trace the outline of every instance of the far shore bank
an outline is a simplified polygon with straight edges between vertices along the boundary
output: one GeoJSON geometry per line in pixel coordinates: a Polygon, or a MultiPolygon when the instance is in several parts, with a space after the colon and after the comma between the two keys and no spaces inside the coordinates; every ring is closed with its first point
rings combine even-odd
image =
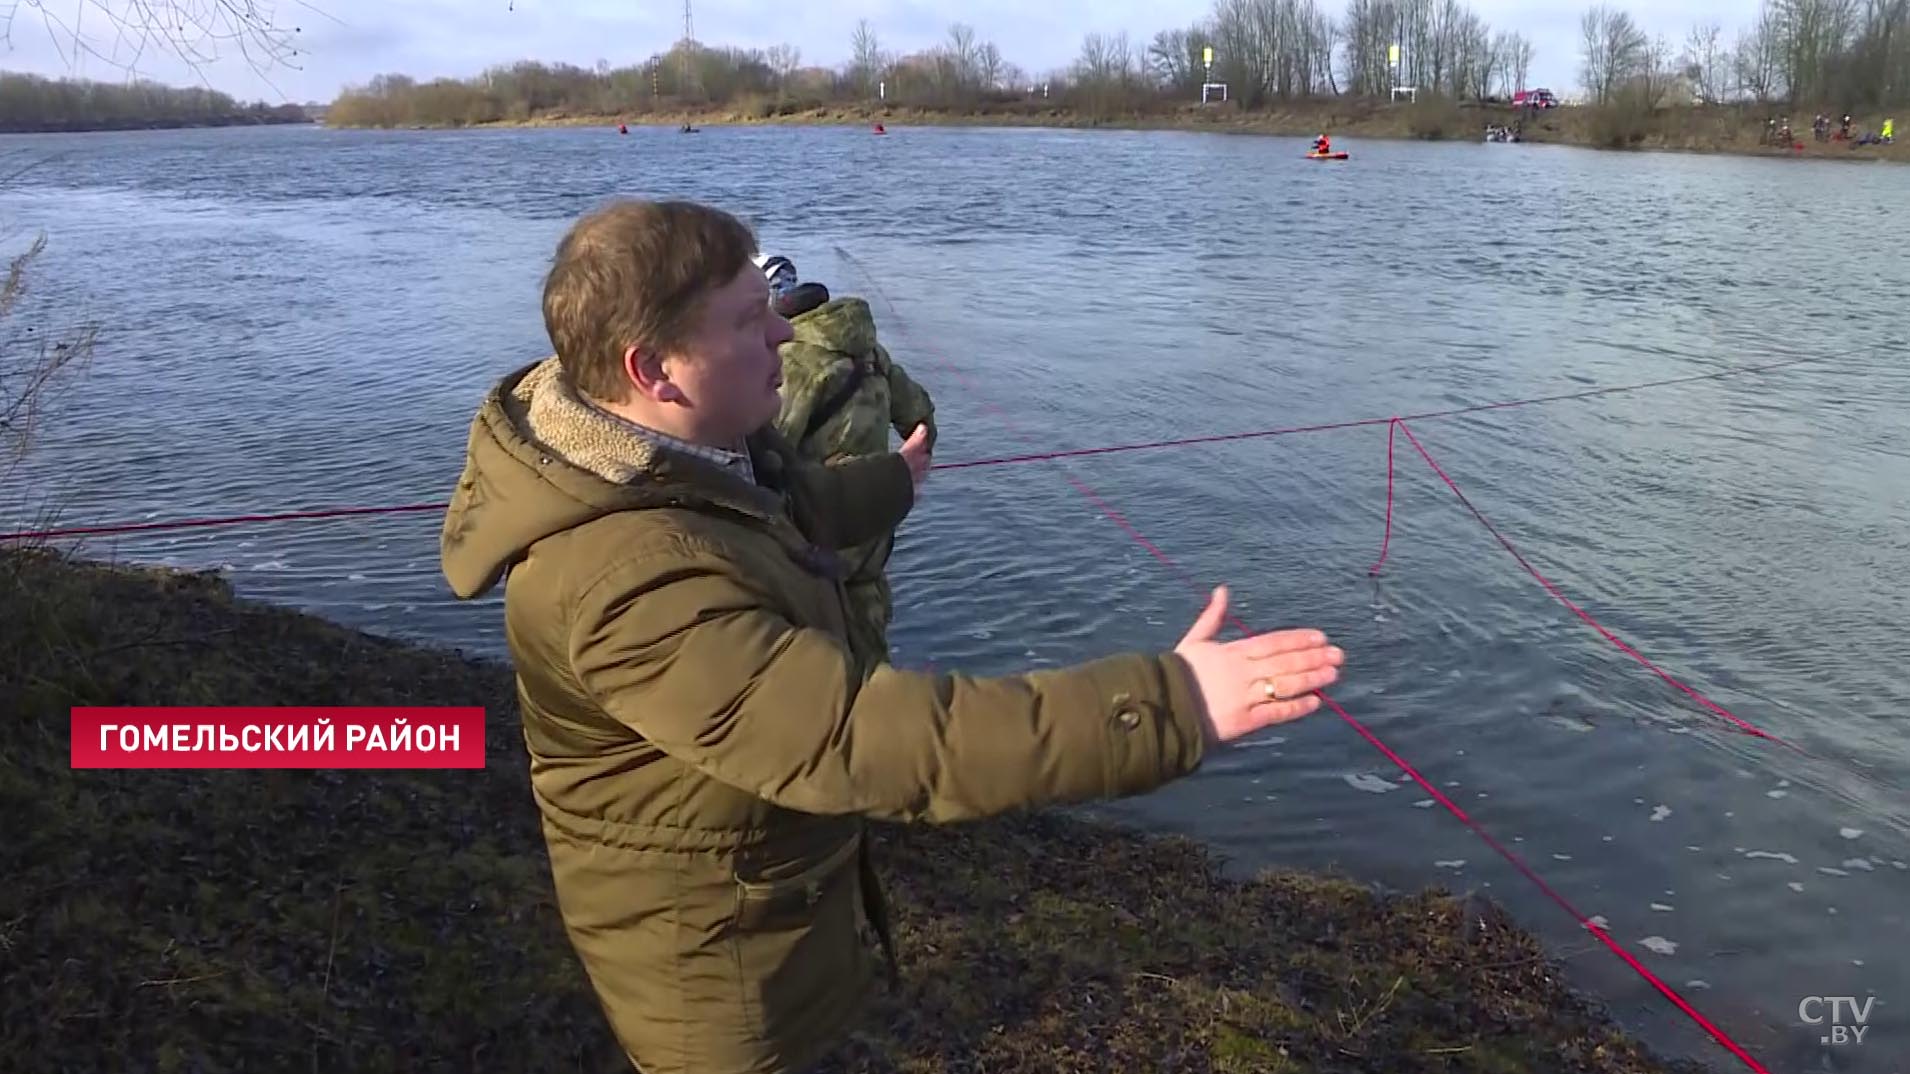
{"type": "MultiPolygon", "coordinates": [[[[194,1071],[231,1069],[627,1071],[562,930],[526,771],[509,667],[360,633],[296,611],[237,599],[220,575],[116,566],[40,549],[0,548],[0,690],[15,702],[0,726],[0,805],[14,835],[0,844],[0,940],[13,986],[0,995],[0,1054],[35,1058],[34,1069],[194,1071]],[[69,713],[75,705],[482,705],[488,714],[482,770],[368,771],[73,770],[69,713]]],[[[1294,1073],[1360,1069],[1405,1074],[1566,1070],[1590,1074],[1703,1074],[1699,1065],[1657,1058],[1591,1001],[1564,986],[1560,961],[1488,900],[1438,891],[1389,895],[1342,878],[1278,871],[1233,878],[1198,845],[1040,813],[945,827],[877,825],[877,860],[897,916],[902,987],[880,995],[840,1060],[857,1072],[1156,1070],[1294,1073]]]]}
{"type": "MultiPolygon", "coordinates": [[[[1809,131],[1810,110],[1790,114],[1796,136],[1791,149],[1762,143],[1767,119],[1784,109],[1735,106],[1638,111],[1617,107],[1567,106],[1539,111],[1519,111],[1508,106],[1432,101],[1392,104],[1352,100],[1326,100],[1251,111],[1230,106],[1189,106],[1177,110],[1091,115],[1070,108],[1033,106],[954,110],[856,105],[795,106],[755,100],[735,107],[680,111],[605,113],[548,112],[527,118],[470,123],[397,123],[400,129],[485,129],[601,126],[614,129],[623,123],[632,127],[835,126],[905,129],[912,127],[1013,127],[1095,130],[1157,130],[1309,138],[1323,132],[1338,140],[1483,141],[1487,127],[1520,125],[1523,143],[1567,145],[1589,148],[1670,151],[1824,159],[1910,161],[1910,142],[1860,146],[1840,140],[1817,142],[1809,131]]],[[[1877,129],[1882,117],[1860,117],[1856,131],[1877,129]]],[[[356,125],[327,123],[339,130],[356,125]]]]}

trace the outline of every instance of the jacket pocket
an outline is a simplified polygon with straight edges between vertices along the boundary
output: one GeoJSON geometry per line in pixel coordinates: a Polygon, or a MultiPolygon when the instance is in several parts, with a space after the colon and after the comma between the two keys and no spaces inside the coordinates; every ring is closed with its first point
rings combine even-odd
{"type": "Polygon", "coordinates": [[[735,924],[739,932],[771,931],[801,924],[813,918],[819,905],[829,893],[836,875],[854,861],[861,845],[862,835],[858,832],[818,860],[784,876],[773,875],[780,870],[768,869],[763,871],[766,875],[751,876],[737,875],[736,887],[735,924]]]}
{"type": "Polygon", "coordinates": [[[863,837],[858,833],[818,857],[786,861],[755,876],[737,876],[735,914],[730,940],[738,971],[741,1005],[755,1032],[780,1054],[804,1054],[835,1034],[855,1009],[857,996],[865,982],[868,959],[861,946],[858,926],[859,854],[863,837]]]}

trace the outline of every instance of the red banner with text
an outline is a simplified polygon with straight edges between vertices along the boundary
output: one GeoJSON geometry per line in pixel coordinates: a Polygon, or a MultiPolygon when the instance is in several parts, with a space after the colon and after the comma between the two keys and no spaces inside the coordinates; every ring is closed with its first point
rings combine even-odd
{"type": "Polygon", "coordinates": [[[71,762],[74,769],[477,769],[485,764],[485,713],[483,707],[77,707],[72,710],[71,762]]]}

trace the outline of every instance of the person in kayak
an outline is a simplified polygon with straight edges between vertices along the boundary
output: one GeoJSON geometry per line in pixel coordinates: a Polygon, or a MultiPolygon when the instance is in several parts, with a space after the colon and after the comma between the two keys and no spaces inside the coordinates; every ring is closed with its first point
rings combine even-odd
{"type": "Polygon", "coordinates": [[[1325,155],[1331,152],[1330,141],[1327,134],[1321,133],[1316,139],[1313,144],[1313,152],[1318,155],[1325,155]]]}
{"type": "MultiPolygon", "coordinates": [[[[926,432],[927,445],[932,451],[936,438],[934,403],[927,392],[898,365],[879,341],[868,302],[858,297],[832,297],[823,283],[801,281],[790,258],[758,255],[755,261],[769,280],[774,311],[789,321],[795,336],[782,346],[782,405],[774,427],[808,460],[824,464],[890,452],[889,429],[904,437],[920,425],[926,432]]],[[[848,626],[855,640],[886,659],[889,651],[887,632],[893,613],[892,594],[885,570],[895,545],[893,531],[842,553],[850,615],[848,626]]]]}

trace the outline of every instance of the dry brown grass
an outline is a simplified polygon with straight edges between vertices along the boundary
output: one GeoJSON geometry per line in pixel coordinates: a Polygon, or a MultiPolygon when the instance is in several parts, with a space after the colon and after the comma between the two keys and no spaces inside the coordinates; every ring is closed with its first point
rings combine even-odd
{"type": "MultiPolygon", "coordinates": [[[[1,814],[9,820],[0,863],[0,1052],[38,1070],[626,1071],[562,933],[528,787],[508,668],[363,635],[298,613],[239,602],[216,576],[103,567],[42,550],[0,550],[1,814]],[[488,709],[487,768],[476,772],[73,771],[69,766],[68,709],[95,704],[470,704],[488,709]]],[[[877,860],[897,912],[903,991],[881,996],[836,1069],[867,1072],[1336,1071],[1651,1074],[1678,1069],[1653,1060],[1562,985],[1553,960],[1490,905],[1431,893],[1388,899],[1348,882],[1290,873],[1232,880],[1197,846],[1038,815],[942,829],[878,827],[877,860]]]]}

